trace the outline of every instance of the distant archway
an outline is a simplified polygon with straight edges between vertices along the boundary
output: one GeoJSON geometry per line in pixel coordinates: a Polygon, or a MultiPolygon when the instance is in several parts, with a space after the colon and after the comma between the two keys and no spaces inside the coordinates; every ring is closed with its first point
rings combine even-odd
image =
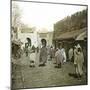
{"type": "Polygon", "coordinates": [[[31,40],[28,36],[27,39],[28,43],[31,47],[31,40]]]}

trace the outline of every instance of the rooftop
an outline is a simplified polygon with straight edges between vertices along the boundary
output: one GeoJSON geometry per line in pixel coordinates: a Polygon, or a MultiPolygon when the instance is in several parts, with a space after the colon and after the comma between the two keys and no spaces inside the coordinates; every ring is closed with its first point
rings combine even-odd
{"type": "Polygon", "coordinates": [[[58,40],[69,39],[77,39],[75,38],[81,34],[81,33],[86,32],[87,32],[87,28],[82,28],[84,29],[76,30],[72,31],[60,34],[58,37],[54,38],[54,40],[58,40]]]}

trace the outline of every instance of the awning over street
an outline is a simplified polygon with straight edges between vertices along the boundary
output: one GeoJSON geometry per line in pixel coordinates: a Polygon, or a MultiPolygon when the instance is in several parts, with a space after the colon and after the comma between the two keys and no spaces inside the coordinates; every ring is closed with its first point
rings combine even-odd
{"type": "MultiPolygon", "coordinates": [[[[82,28],[84,29],[76,30],[72,31],[60,34],[61,35],[57,37],[53,40],[63,40],[66,39],[64,40],[69,39],[75,39],[80,35],[85,32],[87,32],[87,28],[82,28]]],[[[83,38],[83,35],[82,36],[83,38]]]]}
{"type": "Polygon", "coordinates": [[[75,39],[78,40],[85,40],[83,39],[87,38],[87,32],[86,31],[82,33],[75,39]]]}

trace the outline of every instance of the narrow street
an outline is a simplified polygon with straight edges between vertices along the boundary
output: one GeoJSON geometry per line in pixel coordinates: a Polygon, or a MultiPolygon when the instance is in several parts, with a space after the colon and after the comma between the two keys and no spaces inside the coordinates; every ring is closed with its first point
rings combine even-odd
{"type": "Polygon", "coordinates": [[[13,75],[14,75],[14,80],[12,80],[13,83],[12,88],[26,88],[41,87],[57,86],[75,85],[79,85],[86,84],[87,80],[86,82],[86,75],[83,76],[81,80],[79,80],[69,76],[68,73],[73,73],[75,70],[73,63],[69,62],[66,63],[62,65],[62,68],[54,68],[55,64],[54,63],[53,65],[54,61],[47,61],[46,66],[42,67],[37,66],[39,65],[39,54],[35,54],[37,55],[36,58],[35,67],[33,68],[34,67],[29,67],[29,63],[30,63],[28,59],[25,55],[25,54],[18,60],[12,60],[17,64],[13,75]]]}

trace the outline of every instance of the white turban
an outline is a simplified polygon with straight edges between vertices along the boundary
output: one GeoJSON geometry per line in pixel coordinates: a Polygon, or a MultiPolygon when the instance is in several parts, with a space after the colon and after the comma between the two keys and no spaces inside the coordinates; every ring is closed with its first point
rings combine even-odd
{"type": "Polygon", "coordinates": [[[77,48],[81,48],[80,43],[79,45],[78,43],[77,48]]]}

